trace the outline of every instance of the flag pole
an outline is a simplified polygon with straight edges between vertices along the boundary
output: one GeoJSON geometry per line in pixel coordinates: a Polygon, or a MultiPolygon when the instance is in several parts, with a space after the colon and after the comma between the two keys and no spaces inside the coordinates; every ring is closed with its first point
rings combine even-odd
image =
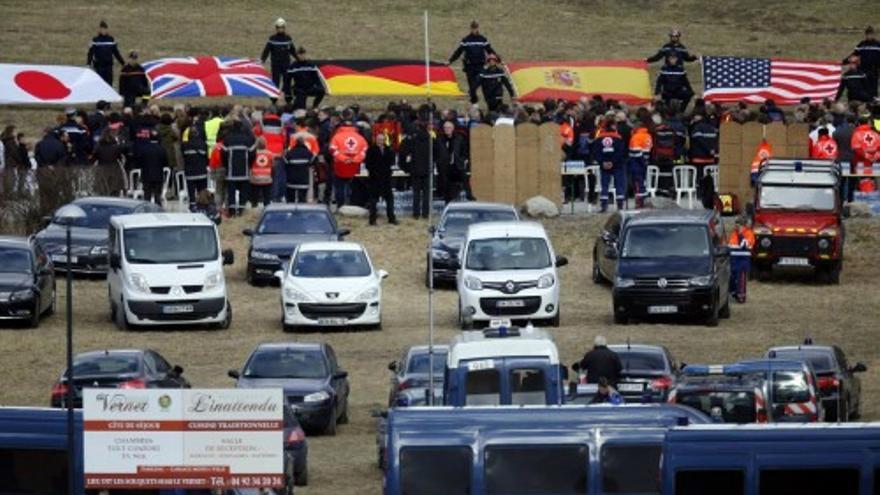
{"type": "MultiPolygon", "coordinates": [[[[429,138],[429,146],[428,157],[429,161],[428,194],[429,209],[428,214],[428,225],[433,226],[433,194],[434,178],[433,149],[434,143],[433,132],[433,110],[431,106],[431,87],[428,18],[428,11],[424,10],[424,42],[425,62],[426,92],[429,116],[427,130],[429,138]]],[[[432,251],[433,236],[429,235],[427,250],[428,266],[428,301],[429,323],[429,373],[428,396],[428,405],[433,407],[435,398],[434,389],[434,302],[434,275],[432,251]]],[[[414,209],[420,206],[413,204],[414,209]]]]}

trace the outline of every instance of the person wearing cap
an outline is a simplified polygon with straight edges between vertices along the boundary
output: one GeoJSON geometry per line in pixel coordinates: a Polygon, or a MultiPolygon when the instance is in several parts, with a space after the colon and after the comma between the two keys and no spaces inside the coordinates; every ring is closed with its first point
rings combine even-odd
{"type": "Polygon", "coordinates": [[[594,339],[594,344],[592,349],[584,355],[579,364],[578,372],[586,375],[586,383],[595,384],[600,383],[600,380],[605,379],[608,385],[614,386],[618,383],[623,366],[619,355],[607,347],[607,339],[601,335],[597,335],[594,339]]]}
{"type": "Polygon", "coordinates": [[[873,26],[867,26],[864,32],[865,38],[859,42],[852,52],[843,62],[845,64],[851,56],[858,56],[860,60],[860,68],[866,75],[869,94],[870,98],[874,98],[878,96],[878,76],[880,76],[880,41],[875,36],[875,31],[873,26]]]}
{"type": "Polygon", "coordinates": [[[92,38],[87,55],[87,66],[93,67],[95,71],[108,85],[113,86],[113,65],[114,57],[122,66],[125,63],[119,51],[118,46],[113,36],[109,35],[107,22],[103,20],[99,23],[98,34],[92,38]]]}
{"type": "Polygon", "coordinates": [[[752,230],[748,225],[748,218],[745,216],[739,216],[735,222],[735,226],[728,239],[728,245],[730,252],[730,293],[740,303],[746,303],[746,293],[747,283],[751,266],[751,260],[752,250],[755,244],[755,236],[752,230]]]}
{"type": "Polygon", "coordinates": [[[73,156],[73,160],[71,164],[82,165],[86,165],[92,149],[92,141],[88,129],[83,125],[82,118],[78,116],[75,108],[70,107],[65,110],[66,120],[57,129],[57,131],[66,133],[69,139],[73,156]]]}
{"type": "Polygon", "coordinates": [[[498,111],[499,107],[503,104],[503,92],[505,88],[511,97],[515,100],[515,96],[512,85],[506,72],[499,64],[499,60],[496,54],[489,54],[487,57],[487,64],[483,71],[479,74],[479,84],[482,89],[484,99],[490,112],[498,111]]]}
{"type": "MultiPolygon", "coordinates": [[[[262,52],[260,60],[264,65],[268,57],[270,59],[271,71],[271,76],[274,83],[278,89],[282,89],[282,84],[287,70],[292,58],[295,58],[296,50],[293,40],[286,32],[286,21],[282,18],[278,18],[275,23],[275,33],[270,36],[262,52]]],[[[272,99],[273,105],[277,99],[272,99]]]]}
{"type": "Polygon", "coordinates": [[[318,67],[309,58],[305,47],[299,47],[296,58],[289,66],[286,71],[283,88],[286,103],[293,101],[293,108],[297,110],[307,108],[307,100],[309,96],[313,97],[312,108],[318,108],[326,93],[318,67]]]}
{"type": "Polygon", "coordinates": [[[123,98],[123,103],[124,107],[132,107],[138,98],[145,99],[151,94],[150,83],[145,73],[144,67],[138,62],[138,53],[132,50],[129,54],[128,61],[121,70],[119,77],[119,90],[120,94],[123,98]]]}
{"type": "Polygon", "coordinates": [[[674,54],[678,57],[676,63],[682,66],[684,62],[692,62],[697,61],[698,57],[689,53],[688,49],[680,42],[682,32],[678,29],[672,29],[669,33],[669,41],[665,44],[653,55],[647,58],[645,62],[652,63],[657,62],[662,60],[666,61],[671,54],[674,54]]]}
{"type": "MultiPolygon", "coordinates": [[[[840,101],[845,91],[849,101],[866,102],[870,102],[873,98],[871,93],[870,82],[867,74],[862,70],[860,57],[856,55],[852,55],[848,61],[847,70],[842,74],[838,89],[835,97],[835,101],[840,101]]],[[[876,89],[876,82],[874,88],[876,89]]]]}
{"type": "Polygon", "coordinates": [[[685,110],[694,94],[683,65],[680,62],[678,53],[671,51],[667,57],[664,66],[661,68],[656,81],[654,93],[658,96],[668,105],[673,100],[677,100],[681,102],[680,109],[685,110]]]}
{"type": "Polygon", "coordinates": [[[481,84],[481,80],[480,76],[483,70],[487,60],[487,55],[497,55],[487,38],[481,34],[478,22],[475,20],[470,23],[470,33],[461,40],[458,46],[448,59],[447,66],[453,63],[464,54],[463,63],[463,67],[468,82],[470,103],[474,104],[478,102],[477,91],[481,84]]]}
{"type": "Polygon", "coordinates": [[[151,201],[161,206],[163,201],[162,192],[164,177],[163,169],[169,166],[165,149],[160,145],[158,132],[154,130],[150,132],[149,138],[134,148],[133,161],[134,168],[140,169],[145,201],[151,201]]]}

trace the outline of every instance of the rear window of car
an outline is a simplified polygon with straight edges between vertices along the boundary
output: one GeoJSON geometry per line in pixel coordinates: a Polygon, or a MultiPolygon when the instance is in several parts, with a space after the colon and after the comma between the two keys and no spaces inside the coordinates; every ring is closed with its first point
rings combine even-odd
{"type": "Polygon", "coordinates": [[[666,371],[666,363],[663,355],[656,352],[643,352],[630,350],[628,351],[616,351],[621,360],[622,366],[625,371],[666,371]]]}
{"type": "Polygon", "coordinates": [[[679,392],[677,396],[677,403],[692,407],[703,412],[712,418],[727,423],[743,424],[756,422],[757,418],[754,393],[746,391],[694,391],[683,393],[679,392]]]}
{"type": "MultiPolygon", "coordinates": [[[[745,486],[745,476],[743,471],[739,470],[678,470],[675,474],[675,495],[743,495],[745,486]]],[[[784,491],[778,493],[796,493],[794,492],[784,491]]]]}
{"type": "Polygon", "coordinates": [[[606,444],[601,451],[602,486],[604,493],[635,494],[660,494],[660,479],[659,474],[662,449],[660,445],[612,445],[606,444]]]}
{"type": "Polygon", "coordinates": [[[449,234],[463,235],[471,224],[498,221],[514,221],[517,219],[514,211],[504,210],[457,210],[448,212],[445,216],[441,228],[449,234]]]}
{"type": "Polygon", "coordinates": [[[289,235],[302,234],[310,234],[314,235],[329,234],[334,233],[334,225],[326,212],[314,211],[276,211],[274,212],[265,212],[257,228],[257,234],[262,235],[285,234],[289,235]]]}
{"type": "MultiPolygon", "coordinates": [[[[126,206],[99,204],[77,204],[85,212],[85,216],[77,219],[73,222],[73,226],[91,229],[107,229],[109,225],[110,217],[129,214],[133,212],[133,208],[126,206]]],[[[53,218],[53,223],[61,223],[60,218],[53,218]]]]}
{"type": "Polygon", "coordinates": [[[484,459],[486,495],[508,495],[531,494],[554,495],[583,494],[587,489],[588,447],[583,445],[537,445],[533,446],[490,446],[485,449],[484,459]]]}
{"type": "Polygon", "coordinates": [[[773,401],[778,404],[797,403],[809,402],[811,398],[809,387],[805,376],[803,372],[786,371],[782,372],[773,372],[773,401]]]}
{"type": "Polygon", "coordinates": [[[836,365],[831,350],[827,351],[788,349],[783,350],[775,350],[771,351],[777,359],[788,359],[806,361],[810,363],[816,373],[824,373],[831,372],[836,370],[836,365]]]}
{"type": "MultiPolygon", "coordinates": [[[[407,373],[412,373],[427,374],[430,366],[430,357],[426,350],[425,352],[411,355],[407,367],[407,373]]],[[[445,351],[442,352],[434,350],[434,361],[433,366],[435,375],[437,372],[442,376],[444,372],[446,363],[447,355],[445,351]]]]}
{"type": "Polygon", "coordinates": [[[256,351],[248,361],[244,371],[242,377],[252,379],[324,379],[328,374],[326,359],[320,350],[296,349],[262,349],[256,351]]]}
{"type": "Polygon", "coordinates": [[[400,450],[400,479],[402,495],[467,495],[471,493],[470,486],[473,457],[470,447],[407,447],[400,450]]]}
{"type": "Polygon", "coordinates": [[[0,247],[0,272],[17,273],[28,273],[32,271],[31,254],[29,250],[20,248],[14,248],[0,247]]]}
{"type": "Polygon", "coordinates": [[[91,356],[74,360],[74,378],[82,376],[91,376],[114,375],[136,373],[140,371],[141,367],[141,362],[139,354],[107,354],[109,355],[91,356]]]}
{"type": "Polygon", "coordinates": [[[859,468],[849,469],[761,469],[759,477],[759,495],[773,495],[785,493],[802,494],[816,493],[842,495],[857,495],[859,491],[859,468]]]}
{"type": "Polygon", "coordinates": [[[36,495],[53,495],[67,492],[67,468],[68,461],[66,451],[58,450],[26,449],[1,449],[0,454],[0,480],[2,480],[2,493],[36,495]]]}

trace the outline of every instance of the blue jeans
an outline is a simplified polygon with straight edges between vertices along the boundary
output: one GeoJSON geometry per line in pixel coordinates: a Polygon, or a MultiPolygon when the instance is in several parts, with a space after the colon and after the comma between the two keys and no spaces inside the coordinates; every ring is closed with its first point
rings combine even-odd
{"type": "Polygon", "coordinates": [[[351,187],[352,179],[347,177],[347,179],[336,177],[333,182],[334,193],[337,206],[338,208],[346,204],[351,194],[351,187]]]}
{"type": "Polygon", "coordinates": [[[626,198],[626,172],[624,167],[615,165],[610,171],[600,167],[600,178],[601,184],[600,203],[603,211],[607,208],[609,196],[609,188],[612,176],[615,183],[615,190],[618,204],[621,204],[626,198]]]}
{"type": "Polygon", "coordinates": [[[639,208],[647,195],[646,186],[645,182],[647,169],[647,164],[643,158],[631,158],[628,163],[629,177],[633,187],[636,199],[636,204],[639,208]]]}
{"type": "Polygon", "coordinates": [[[747,282],[749,275],[751,264],[751,259],[749,255],[736,255],[734,249],[730,258],[731,275],[730,276],[730,293],[741,302],[744,302],[746,298],[747,282]]]}

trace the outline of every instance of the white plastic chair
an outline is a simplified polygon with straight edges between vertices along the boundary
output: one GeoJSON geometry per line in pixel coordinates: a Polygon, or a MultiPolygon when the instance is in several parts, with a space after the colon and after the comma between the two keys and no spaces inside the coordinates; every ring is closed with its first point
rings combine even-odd
{"type": "Polygon", "coordinates": [[[676,202],[679,203],[685,194],[688,198],[688,208],[692,210],[697,191],[696,187],[697,183],[697,167],[688,165],[673,166],[673,177],[674,187],[676,191],[676,202]]]}
{"type": "Polygon", "coordinates": [[[188,205],[189,201],[188,191],[186,178],[184,171],[178,171],[174,173],[175,180],[175,184],[178,192],[177,194],[179,203],[183,206],[188,205]]]}
{"type": "Polygon", "coordinates": [[[649,197],[655,198],[659,187],[660,170],[658,166],[654,165],[648,165],[647,168],[645,184],[645,190],[649,197]]]}
{"type": "Polygon", "coordinates": [[[163,171],[163,182],[161,194],[160,198],[163,206],[166,200],[167,194],[171,184],[171,178],[172,172],[170,168],[164,166],[163,171]]]}
{"type": "Polygon", "coordinates": [[[714,189],[716,193],[719,191],[719,165],[708,165],[703,168],[704,177],[711,175],[713,181],[714,189]]]}
{"type": "Polygon", "coordinates": [[[133,169],[129,171],[128,178],[128,182],[127,195],[133,199],[143,199],[144,195],[143,184],[141,180],[141,169],[133,169]]]}

